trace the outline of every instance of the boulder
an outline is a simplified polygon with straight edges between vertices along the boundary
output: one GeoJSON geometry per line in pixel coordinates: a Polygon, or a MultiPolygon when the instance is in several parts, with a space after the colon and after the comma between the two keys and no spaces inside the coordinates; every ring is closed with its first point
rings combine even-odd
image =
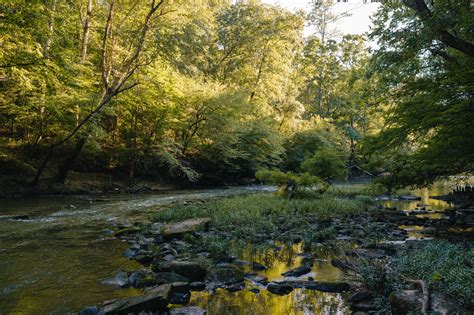
{"type": "Polygon", "coordinates": [[[193,291],[202,291],[204,290],[206,286],[204,282],[194,282],[190,283],[190,290],[193,291]]]}
{"type": "Polygon", "coordinates": [[[445,315],[454,314],[465,314],[467,313],[459,303],[459,302],[442,293],[436,292],[430,293],[430,301],[431,311],[435,314],[445,315]]]}
{"type": "Polygon", "coordinates": [[[310,290],[315,290],[325,292],[340,293],[345,292],[350,290],[350,285],[345,282],[330,282],[308,281],[283,281],[277,283],[290,286],[294,288],[302,288],[310,290]]]}
{"type": "Polygon", "coordinates": [[[240,270],[236,268],[228,267],[217,267],[210,269],[206,278],[206,282],[227,285],[229,285],[245,281],[244,280],[244,273],[240,270]]]}
{"type": "Polygon", "coordinates": [[[373,294],[367,290],[363,289],[359,291],[358,291],[352,295],[349,299],[349,302],[353,303],[360,302],[365,300],[369,300],[373,299],[373,294]]]}
{"type": "Polygon", "coordinates": [[[106,279],[101,282],[101,284],[125,288],[129,286],[129,279],[128,274],[124,271],[120,271],[114,276],[106,279]]]}
{"type": "Polygon", "coordinates": [[[169,303],[169,297],[171,293],[171,284],[166,284],[147,291],[145,295],[121,299],[115,300],[107,303],[103,305],[101,310],[104,314],[125,315],[130,313],[151,312],[164,311],[169,303]]]}
{"type": "Polygon", "coordinates": [[[209,223],[212,220],[209,218],[195,218],[193,219],[189,219],[178,223],[168,224],[164,225],[161,229],[161,234],[164,238],[169,239],[182,237],[184,234],[197,231],[198,229],[207,228],[209,223]]]}
{"type": "Polygon", "coordinates": [[[119,237],[126,236],[132,234],[138,233],[140,230],[140,228],[138,227],[132,227],[128,228],[125,228],[120,230],[114,233],[115,237],[119,237]]]}
{"type": "Polygon", "coordinates": [[[261,264],[254,262],[252,262],[252,269],[255,271],[262,271],[267,269],[267,267],[261,264]]]}
{"type": "Polygon", "coordinates": [[[159,271],[170,272],[180,275],[187,278],[191,281],[202,281],[206,276],[206,270],[199,264],[194,262],[186,261],[182,261],[174,260],[176,261],[167,262],[160,264],[158,268],[159,271]]]}
{"type": "Polygon", "coordinates": [[[205,315],[207,314],[206,310],[196,306],[190,306],[186,307],[174,308],[169,311],[170,315],[205,315]]]}
{"type": "Polygon", "coordinates": [[[307,266],[303,266],[296,268],[283,273],[282,274],[283,276],[288,277],[298,277],[300,276],[311,272],[311,268],[310,268],[307,266]]]}
{"type": "Polygon", "coordinates": [[[331,265],[337,268],[344,270],[352,270],[353,268],[353,267],[350,262],[338,259],[332,259],[331,261],[331,265]]]}
{"type": "Polygon", "coordinates": [[[140,288],[147,287],[155,285],[155,281],[152,276],[151,273],[146,270],[139,270],[131,273],[128,279],[129,282],[132,287],[136,288],[140,288]]]}
{"type": "Polygon", "coordinates": [[[160,285],[163,284],[178,282],[189,282],[189,279],[181,275],[175,273],[169,272],[158,272],[160,273],[155,273],[154,277],[156,282],[156,284],[160,285]]]}
{"type": "Polygon", "coordinates": [[[231,292],[234,292],[242,290],[245,288],[245,283],[243,282],[238,282],[240,283],[235,283],[227,286],[226,289],[227,290],[231,292]]]}
{"type": "Polygon", "coordinates": [[[171,284],[171,286],[169,298],[169,303],[172,304],[178,304],[185,305],[189,303],[191,295],[189,283],[181,282],[176,282],[171,284]]]}
{"type": "Polygon", "coordinates": [[[280,283],[271,283],[267,286],[267,290],[272,293],[279,295],[284,295],[288,294],[293,291],[293,287],[289,285],[280,283]]]}
{"type": "Polygon", "coordinates": [[[264,276],[253,273],[249,273],[251,274],[245,274],[244,278],[254,283],[265,285],[269,284],[268,283],[268,278],[264,276]]]}
{"type": "Polygon", "coordinates": [[[403,290],[397,291],[391,293],[389,297],[390,304],[392,312],[392,314],[397,315],[407,314],[411,312],[417,313],[421,312],[423,303],[423,298],[422,293],[418,290],[403,290]]]}

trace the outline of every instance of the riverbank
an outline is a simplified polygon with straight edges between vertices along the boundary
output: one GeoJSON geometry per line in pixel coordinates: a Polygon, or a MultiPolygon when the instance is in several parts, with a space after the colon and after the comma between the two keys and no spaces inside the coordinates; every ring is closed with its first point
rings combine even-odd
{"type": "MultiPolygon", "coordinates": [[[[323,295],[324,304],[331,309],[345,312],[381,312],[388,311],[403,313],[404,308],[418,310],[424,305],[421,293],[412,283],[407,283],[403,275],[390,282],[390,286],[379,284],[386,282],[384,276],[392,261],[399,261],[409,253],[415,256],[426,252],[432,246],[430,241],[425,241],[414,252],[407,231],[399,227],[417,224],[432,225],[431,218],[422,218],[393,209],[384,209],[370,197],[355,191],[334,190],[325,194],[305,193],[290,202],[272,194],[260,194],[227,198],[199,203],[181,204],[161,210],[153,218],[154,223],[137,228],[120,231],[115,235],[131,245],[124,254],[145,266],[141,270],[114,276],[111,281],[121,280],[125,286],[144,287],[168,286],[168,303],[163,302],[162,310],[167,309],[167,304],[183,304],[199,307],[219,313],[228,312],[233,298],[246,295],[265,296],[271,305],[274,296],[309,296],[315,291],[323,295]],[[283,256],[300,257],[295,264],[295,259],[276,272],[273,264],[281,261],[276,259],[283,252],[283,256]],[[338,277],[327,279],[321,274],[321,261],[326,263],[326,271],[331,268],[339,270],[338,277]],[[173,283],[181,283],[177,292],[173,288],[173,283]],[[411,294],[407,298],[404,294],[410,290],[411,294]]],[[[472,308],[472,293],[461,283],[459,278],[449,277],[450,285],[459,289],[453,291],[429,281],[430,289],[436,289],[434,304],[429,306],[434,312],[449,306],[449,310],[472,308]],[[456,301],[448,294],[460,293],[464,296],[456,301]]],[[[103,307],[109,312],[118,311],[126,303],[137,310],[147,304],[142,300],[124,299],[103,307]]],[[[468,260],[464,267],[451,262],[447,266],[459,266],[453,269],[465,275],[467,270],[473,270],[468,260]]],[[[157,297],[145,290],[145,300],[157,297]]],[[[302,306],[291,303],[294,313],[302,306]]],[[[467,242],[467,251],[471,251],[472,242],[467,242]]],[[[435,259],[432,267],[440,265],[435,259]]],[[[259,309],[254,303],[247,306],[259,309]]]]}

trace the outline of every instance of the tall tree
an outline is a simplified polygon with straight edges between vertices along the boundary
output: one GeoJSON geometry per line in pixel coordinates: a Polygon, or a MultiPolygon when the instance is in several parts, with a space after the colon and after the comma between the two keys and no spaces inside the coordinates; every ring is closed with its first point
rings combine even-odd
{"type": "Polygon", "coordinates": [[[368,141],[368,147],[378,155],[397,155],[399,160],[405,162],[401,168],[398,164],[396,171],[391,172],[398,186],[413,184],[423,185],[431,182],[440,176],[445,176],[467,172],[472,172],[474,164],[474,133],[470,126],[474,120],[472,79],[473,75],[473,59],[468,50],[455,46],[441,34],[447,32],[467,43],[472,43],[474,38],[473,27],[474,20],[470,11],[468,1],[448,1],[440,0],[432,2],[427,13],[421,1],[405,1],[409,6],[399,3],[388,2],[383,4],[379,10],[374,21],[375,26],[370,36],[378,41],[379,48],[373,58],[372,69],[379,77],[379,89],[387,98],[387,106],[385,126],[378,136],[368,141]]]}

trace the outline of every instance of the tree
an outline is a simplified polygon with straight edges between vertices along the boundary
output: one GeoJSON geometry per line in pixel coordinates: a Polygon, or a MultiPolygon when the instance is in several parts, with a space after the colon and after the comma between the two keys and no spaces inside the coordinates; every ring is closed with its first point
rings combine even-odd
{"type": "Polygon", "coordinates": [[[381,6],[374,21],[375,26],[370,37],[378,40],[379,49],[375,53],[371,68],[378,77],[378,90],[387,96],[385,126],[379,134],[367,140],[366,146],[372,154],[392,156],[401,155],[405,162],[403,169],[390,172],[399,186],[414,184],[425,185],[440,177],[472,171],[474,163],[474,134],[471,125],[474,118],[472,95],[473,58],[466,49],[453,46],[445,32],[470,43],[473,39],[472,25],[473,18],[468,9],[469,5],[468,1],[441,1],[434,1],[428,12],[421,1],[405,1],[411,8],[399,3],[386,2],[381,6]]]}
{"type": "MultiPolygon", "coordinates": [[[[133,25],[139,25],[138,31],[122,38],[116,38],[113,32],[115,20],[115,15],[120,15],[115,12],[115,0],[109,0],[101,49],[100,65],[102,82],[102,89],[98,96],[97,106],[91,111],[63,138],[50,145],[47,155],[43,162],[38,168],[37,174],[33,180],[33,185],[37,184],[43,172],[53,153],[54,149],[65,143],[76,135],[88,122],[96,117],[111,101],[114,97],[136,85],[136,83],[127,84],[129,80],[137,70],[137,69],[151,61],[140,58],[146,42],[146,36],[152,24],[154,15],[160,15],[164,14],[162,7],[166,2],[163,0],[151,0],[148,6],[143,8],[144,16],[143,22],[130,23],[129,27],[133,27],[133,25]]],[[[65,179],[69,170],[84,146],[88,136],[88,130],[78,139],[75,148],[71,154],[59,168],[58,180],[63,182],[65,179]]],[[[119,23],[118,27],[123,27],[123,23],[119,23]]],[[[128,13],[125,12],[125,19],[128,13]]]]}

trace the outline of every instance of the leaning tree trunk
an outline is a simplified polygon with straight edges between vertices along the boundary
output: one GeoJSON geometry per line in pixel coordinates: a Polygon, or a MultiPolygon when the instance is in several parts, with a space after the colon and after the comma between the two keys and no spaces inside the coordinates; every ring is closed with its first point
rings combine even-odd
{"type": "Polygon", "coordinates": [[[75,163],[78,157],[85,145],[87,141],[88,136],[87,135],[79,138],[75,145],[73,150],[69,155],[58,168],[58,173],[55,179],[60,183],[64,183],[70,170],[71,170],[75,163]]]}

